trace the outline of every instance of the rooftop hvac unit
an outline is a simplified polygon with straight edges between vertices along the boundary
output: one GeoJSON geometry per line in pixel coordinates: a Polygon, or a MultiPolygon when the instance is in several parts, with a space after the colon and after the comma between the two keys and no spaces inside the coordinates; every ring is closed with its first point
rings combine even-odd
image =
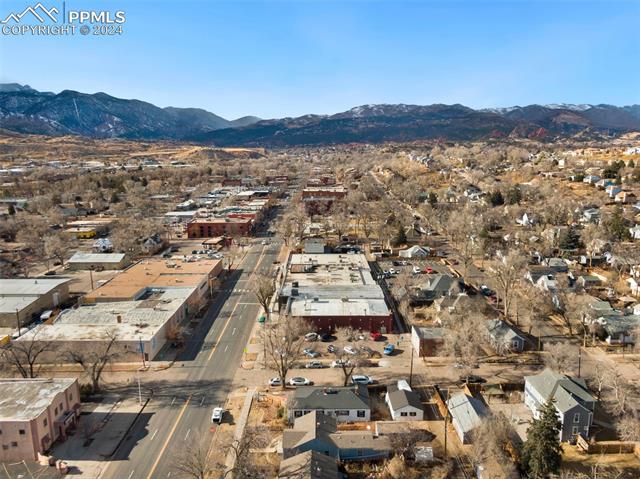
{"type": "Polygon", "coordinates": [[[297,288],[292,288],[291,292],[291,296],[298,296],[299,294],[299,292],[297,288]]]}

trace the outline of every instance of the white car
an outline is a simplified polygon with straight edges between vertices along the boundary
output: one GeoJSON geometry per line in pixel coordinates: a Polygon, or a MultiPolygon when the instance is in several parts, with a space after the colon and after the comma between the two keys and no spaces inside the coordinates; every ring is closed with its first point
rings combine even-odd
{"type": "Polygon", "coordinates": [[[305,341],[312,342],[314,342],[318,340],[318,334],[314,332],[310,332],[312,333],[306,333],[304,337],[305,341]]]}
{"type": "Polygon", "coordinates": [[[319,361],[311,361],[307,363],[305,367],[308,369],[319,369],[324,368],[324,365],[319,361]]]}
{"type": "Polygon", "coordinates": [[[351,363],[349,360],[337,359],[339,360],[335,360],[331,363],[331,367],[333,368],[337,368],[348,367],[352,364],[351,363]]]}
{"type": "Polygon", "coordinates": [[[282,384],[282,382],[280,378],[278,377],[274,377],[269,380],[269,386],[281,386],[282,384]]]}
{"type": "Polygon", "coordinates": [[[366,375],[353,375],[351,379],[353,384],[362,384],[366,385],[373,384],[373,379],[370,377],[366,375]]]}
{"type": "Polygon", "coordinates": [[[307,348],[303,349],[303,354],[310,358],[315,358],[320,356],[320,353],[310,348],[307,348]]]}
{"type": "Polygon", "coordinates": [[[356,355],[357,353],[356,349],[352,346],[345,346],[343,349],[347,354],[356,355]]]}
{"type": "Polygon", "coordinates": [[[415,266],[414,265],[412,272],[413,274],[417,274],[416,275],[421,273],[421,269],[419,267],[415,266]]]}
{"type": "Polygon", "coordinates": [[[289,380],[289,384],[292,386],[300,386],[311,385],[312,383],[311,381],[306,378],[302,377],[294,377],[289,380]]]}
{"type": "Polygon", "coordinates": [[[215,407],[212,412],[212,414],[211,418],[212,422],[220,424],[222,422],[224,414],[224,409],[220,407],[215,407]]]}

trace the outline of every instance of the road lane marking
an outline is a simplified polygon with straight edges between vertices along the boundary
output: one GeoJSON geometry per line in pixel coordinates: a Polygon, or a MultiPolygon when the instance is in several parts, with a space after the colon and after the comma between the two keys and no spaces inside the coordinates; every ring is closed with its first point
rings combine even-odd
{"type": "Polygon", "coordinates": [[[191,399],[191,395],[189,395],[179,414],[174,423],[172,428],[159,453],[146,479],[152,479],[154,475],[156,469],[162,457],[163,457],[167,447],[180,421],[186,410],[191,399]]]}
{"type": "Polygon", "coordinates": [[[172,407],[174,405],[176,398],[175,396],[172,400],[171,405],[172,407]]]}
{"type": "Polygon", "coordinates": [[[232,335],[235,335],[236,329],[238,329],[234,327],[232,331],[232,335]]]}
{"type": "Polygon", "coordinates": [[[203,396],[200,402],[200,406],[203,406],[204,403],[206,398],[207,397],[203,396]]]}
{"type": "Polygon", "coordinates": [[[132,470],[129,475],[128,478],[129,479],[131,479],[134,473],[134,470],[132,470]]]}
{"type": "Polygon", "coordinates": [[[156,429],[153,434],[150,440],[153,440],[155,437],[158,431],[158,429],[156,429]]]}
{"type": "Polygon", "coordinates": [[[191,428],[189,428],[185,436],[184,440],[186,441],[191,431],[191,428]]]}
{"type": "MultiPolygon", "coordinates": [[[[227,321],[224,326],[222,331],[219,336],[221,340],[224,335],[224,333],[231,322],[231,320],[235,311],[238,306],[238,304],[236,304],[232,310],[227,321]]],[[[207,362],[209,362],[217,348],[219,341],[212,348],[209,357],[207,358],[207,362]]]]}
{"type": "Polygon", "coordinates": [[[224,351],[225,353],[228,349],[228,343],[225,347],[224,351]]]}

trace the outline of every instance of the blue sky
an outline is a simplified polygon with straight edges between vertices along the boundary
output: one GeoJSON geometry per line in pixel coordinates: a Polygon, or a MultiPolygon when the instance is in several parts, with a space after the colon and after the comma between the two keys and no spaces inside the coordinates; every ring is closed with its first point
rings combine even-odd
{"type": "MultiPolygon", "coordinates": [[[[460,103],[473,107],[509,106],[536,103],[608,103],[620,105],[640,103],[640,1],[515,0],[383,1],[370,0],[184,1],[67,0],[67,9],[125,10],[127,18],[122,37],[0,37],[0,81],[26,83],[39,90],[57,91],[72,89],[90,93],[103,91],[118,97],[142,99],[161,106],[202,107],[229,119],[249,114],[267,118],[316,113],[333,113],[366,103],[460,103]]],[[[2,0],[0,16],[26,8],[30,0],[2,0]]],[[[46,7],[60,4],[62,0],[41,0],[46,7]]]]}

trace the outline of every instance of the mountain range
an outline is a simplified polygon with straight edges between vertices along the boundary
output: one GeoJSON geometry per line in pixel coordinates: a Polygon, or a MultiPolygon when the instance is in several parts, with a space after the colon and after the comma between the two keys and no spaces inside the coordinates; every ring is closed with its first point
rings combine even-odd
{"type": "Polygon", "coordinates": [[[332,115],[305,115],[300,117],[264,120],[249,116],[230,121],[205,110],[196,108],[161,108],[147,102],[115,98],[105,93],[88,94],[67,90],[57,93],[37,91],[25,84],[0,84],[0,128],[21,133],[53,135],[79,135],[95,138],[119,138],[149,140],[182,140],[222,146],[269,146],[316,145],[361,142],[372,143],[440,139],[462,141],[506,137],[549,139],[570,137],[576,135],[616,135],[631,131],[640,131],[640,105],[622,106],[580,104],[531,105],[477,110],[459,104],[451,105],[436,104],[425,106],[398,104],[365,105],[332,115]]]}

